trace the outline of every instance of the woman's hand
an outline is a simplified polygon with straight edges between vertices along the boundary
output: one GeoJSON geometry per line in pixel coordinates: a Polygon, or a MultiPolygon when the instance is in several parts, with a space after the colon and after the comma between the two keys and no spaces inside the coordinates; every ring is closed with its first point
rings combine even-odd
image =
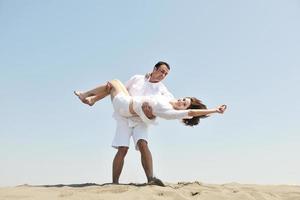
{"type": "Polygon", "coordinates": [[[227,108],[227,106],[225,105],[220,105],[222,106],[218,106],[216,109],[216,112],[222,114],[224,113],[227,108]]]}

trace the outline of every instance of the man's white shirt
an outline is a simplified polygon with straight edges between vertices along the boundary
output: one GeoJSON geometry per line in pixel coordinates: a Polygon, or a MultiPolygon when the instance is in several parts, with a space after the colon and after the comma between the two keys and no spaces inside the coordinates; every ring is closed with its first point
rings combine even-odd
{"type": "Polygon", "coordinates": [[[125,85],[128,91],[131,96],[151,96],[160,95],[170,100],[175,98],[174,97],[168,90],[162,82],[154,83],[149,82],[149,79],[145,78],[145,76],[143,75],[135,75],[128,81],[127,82],[125,85]]]}
{"type": "MultiPolygon", "coordinates": [[[[174,99],[174,97],[168,90],[162,82],[154,83],[149,82],[149,79],[146,78],[145,75],[134,75],[130,80],[129,79],[125,85],[128,91],[131,96],[157,96],[155,95],[162,96],[169,100],[174,99]]],[[[131,126],[135,126],[137,122],[138,123],[143,123],[143,121],[138,117],[130,117],[132,118],[128,118],[128,125],[131,126]]]]}

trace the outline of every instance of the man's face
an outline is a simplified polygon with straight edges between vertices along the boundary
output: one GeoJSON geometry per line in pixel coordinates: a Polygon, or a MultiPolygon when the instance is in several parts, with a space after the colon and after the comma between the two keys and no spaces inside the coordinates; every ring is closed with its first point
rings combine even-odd
{"type": "Polygon", "coordinates": [[[154,68],[153,72],[151,73],[150,82],[159,82],[161,81],[168,75],[169,71],[169,70],[166,65],[161,65],[157,68],[154,68]]]}

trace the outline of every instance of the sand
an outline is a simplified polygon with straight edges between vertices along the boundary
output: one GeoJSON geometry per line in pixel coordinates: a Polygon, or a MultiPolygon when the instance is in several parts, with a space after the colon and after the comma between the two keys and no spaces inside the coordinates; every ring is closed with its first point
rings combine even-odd
{"type": "Polygon", "coordinates": [[[300,200],[300,186],[284,185],[250,185],[234,183],[220,185],[212,184],[205,184],[198,182],[180,182],[176,184],[167,183],[165,187],[137,184],[131,184],[117,185],[107,184],[99,185],[95,184],[63,185],[41,186],[33,186],[25,185],[14,187],[4,187],[0,188],[0,200],[54,200],[58,199],[62,200],[144,200],[159,200],[163,199],[170,200],[185,200],[189,199],[204,200],[300,200]]]}

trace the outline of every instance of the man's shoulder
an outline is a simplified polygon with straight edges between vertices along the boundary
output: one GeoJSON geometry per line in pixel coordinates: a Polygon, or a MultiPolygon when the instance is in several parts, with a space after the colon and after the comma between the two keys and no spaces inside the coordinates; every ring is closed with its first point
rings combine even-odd
{"type": "Polygon", "coordinates": [[[138,74],[133,76],[132,77],[132,78],[136,78],[140,79],[141,78],[145,78],[145,75],[142,75],[138,74]]]}
{"type": "Polygon", "coordinates": [[[169,99],[174,99],[174,96],[173,95],[168,89],[162,82],[159,83],[161,83],[159,87],[160,89],[161,95],[163,95],[163,96],[168,98],[169,99]]]}
{"type": "Polygon", "coordinates": [[[163,82],[158,82],[158,84],[157,84],[160,88],[164,89],[168,89],[167,88],[163,82]]]}
{"type": "Polygon", "coordinates": [[[131,77],[130,80],[140,80],[145,78],[145,76],[143,75],[135,75],[131,77]]]}

